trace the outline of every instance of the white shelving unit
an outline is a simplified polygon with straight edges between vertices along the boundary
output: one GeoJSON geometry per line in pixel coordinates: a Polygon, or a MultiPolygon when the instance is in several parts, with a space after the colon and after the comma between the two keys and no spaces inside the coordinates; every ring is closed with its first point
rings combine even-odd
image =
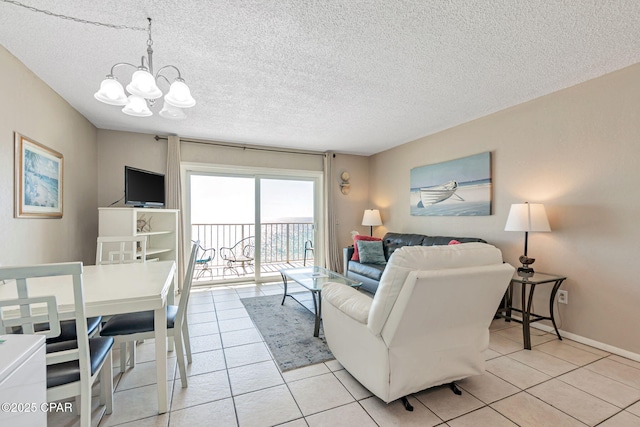
{"type": "Polygon", "coordinates": [[[147,236],[147,261],[162,260],[172,260],[178,263],[178,238],[177,234],[178,224],[178,210],[170,209],[136,208],[99,208],[99,236],[147,236]]]}

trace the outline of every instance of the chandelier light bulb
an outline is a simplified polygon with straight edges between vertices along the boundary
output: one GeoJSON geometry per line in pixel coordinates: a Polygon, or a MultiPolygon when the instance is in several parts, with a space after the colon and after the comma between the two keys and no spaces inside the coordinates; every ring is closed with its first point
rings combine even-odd
{"type": "Polygon", "coordinates": [[[159,113],[160,116],[164,118],[176,120],[181,120],[187,117],[183,110],[170,104],[166,100],[165,96],[165,101],[162,109],[159,113]]]}
{"type": "Polygon", "coordinates": [[[107,76],[107,78],[101,82],[99,91],[94,94],[94,97],[101,102],[111,105],[117,105],[121,106],[126,105],[128,100],[123,87],[113,76],[107,76]]]}
{"type": "Polygon", "coordinates": [[[194,98],[191,95],[190,90],[184,82],[185,81],[177,80],[171,84],[170,89],[165,98],[165,103],[168,103],[175,107],[182,108],[189,108],[194,106],[196,102],[194,98]]]}
{"type": "Polygon", "coordinates": [[[147,70],[139,70],[134,72],[132,78],[131,83],[125,88],[130,94],[139,96],[146,99],[156,99],[162,96],[161,90],[157,87],[155,79],[147,70]]]}
{"type": "Polygon", "coordinates": [[[137,117],[147,117],[153,114],[148,107],[147,103],[144,98],[136,95],[130,95],[128,98],[128,102],[126,106],[121,111],[126,114],[137,117]]]}

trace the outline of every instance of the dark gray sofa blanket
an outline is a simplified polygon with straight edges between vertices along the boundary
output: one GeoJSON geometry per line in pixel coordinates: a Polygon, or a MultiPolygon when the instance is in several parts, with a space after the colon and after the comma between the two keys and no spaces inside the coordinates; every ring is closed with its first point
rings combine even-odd
{"type": "MultiPolygon", "coordinates": [[[[389,232],[384,236],[382,240],[385,259],[388,260],[394,251],[399,248],[405,246],[421,246],[448,245],[451,240],[456,240],[462,243],[475,242],[488,243],[484,240],[479,238],[469,237],[435,236],[430,236],[418,234],[402,233],[397,233],[389,232]]],[[[343,255],[344,275],[349,278],[363,282],[361,289],[371,293],[375,294],[381,277],[384,270],[385,265],[375,264],[366,264],[351,260],[354,252],[353,245],[343,249],[343,255]]]]}

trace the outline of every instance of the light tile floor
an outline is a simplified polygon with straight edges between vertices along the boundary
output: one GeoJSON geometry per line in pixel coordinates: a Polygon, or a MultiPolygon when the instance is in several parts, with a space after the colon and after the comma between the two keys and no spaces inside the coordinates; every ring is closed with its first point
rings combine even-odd
{"type": "MultiPolygon", "coordinates": [[[[532,329],[533,350],[523,350],[521,326],[497,320],[492,323],[490,346],[486,353],[487,373],[457,382],[463,394],[456,396],[445,386],[425,390],[408,397],[415,409],[411,412],[406,411],[398,400],[386,405],[363,387],[335,360],[281,373],[240,301],[241,297],[280,294],[283,288],[277,284],[245,285],[214,288],[193,288],[188,311],[192,341],[193,362],[188,368],[189,388],[181,388],[175,355],[169,353],[170,413],[158,416],[156,398],[154,348],[152,339],[138,345],[137,366],[122,375],[114,368],[114,414],[101,417],[95,401],[94,425],[195,427],[203,425],[252,427],[267,426],[448,426],[452,427],[513,426],[535,427],[582,426],[623,427],[640,426],[640,363],[565,339],[561,342],[553,335],[532,329]]],[[[78,424],[78,418],[71,414],[49,414],[48,426],[72,426],[78,424]]],[[[115,349],[114,360],[120,360],[115,349]]]]}

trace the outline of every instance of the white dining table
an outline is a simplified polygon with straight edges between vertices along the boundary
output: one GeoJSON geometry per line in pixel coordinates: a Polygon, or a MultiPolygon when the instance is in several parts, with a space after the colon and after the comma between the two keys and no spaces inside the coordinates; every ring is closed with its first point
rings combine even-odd
{"type": "MultiPolygon", "coordinates": [[[[159,414],[167,412],[168,408],[167,365],[167,327],[166,306],[173,301],[176,266],[174,261],[158,261],[154,262],[89,266],[83,266],[83,283],[85,307],[85,313],[87,317],[112,315],[142,311],[154,310],[154,316],[158,409],[159,414]]],[[[55,295],[60,313],[73,310],[74,300],[70,275],[68,283],[61,282],[61,277],[34,278],[28,281],[29,296],[55,295]]],[[[17,291],[15,285],[7,283],[0,286],[0,300],[17,298],[17,291]]]]}

